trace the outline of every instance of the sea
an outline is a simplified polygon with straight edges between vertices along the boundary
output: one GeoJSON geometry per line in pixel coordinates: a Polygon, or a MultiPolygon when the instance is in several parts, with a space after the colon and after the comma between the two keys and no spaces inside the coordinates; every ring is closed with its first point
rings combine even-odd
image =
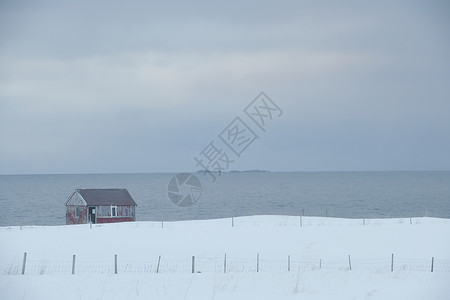
{"type": "Polygon", "coordinates": [[[137,204],[136,221],[167,221],[223,218],[252,215],[297,215],[360,218],[419,217],[425,216],[444,218],[450,218],[450,171],[384,172],[271,172],[249,171],[214,174],[216,178],[214,182],[211,174],[195,173],[201,183],[201,195],[198,202],[189,207],[180,207],[172,203],[168,196],[168,184],[175,174],[165,173],[131,174],[81,174],[59,175],[0,175],[0,226],[43,225],[65,225],[65,203],[76,189],[97,188],[126,188],[137,204]]]}

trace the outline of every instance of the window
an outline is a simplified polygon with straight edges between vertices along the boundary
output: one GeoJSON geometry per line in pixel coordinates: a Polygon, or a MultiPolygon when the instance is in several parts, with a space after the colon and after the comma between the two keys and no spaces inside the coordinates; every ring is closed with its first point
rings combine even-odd
{"type": "Polygon", "coordinates": [[[116,217],[117,215],[117,206],[111,206],[111,217],[116,217]]]}
{"type": "Polygon", "coordinates": [[[79,207],[76,207],[75,212],[75,217],[78,218],[79,218],[79,207]]]}

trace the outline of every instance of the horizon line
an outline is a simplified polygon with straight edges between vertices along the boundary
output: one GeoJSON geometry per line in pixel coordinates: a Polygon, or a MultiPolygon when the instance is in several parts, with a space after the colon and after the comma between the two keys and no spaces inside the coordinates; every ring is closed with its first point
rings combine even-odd
{"type": "MultiPolygon", "coordinates": [[[[250,169],[248,170],[238,170],[222,171],[222,173],[240,173],[238,172],[247,173],[346,173],[381,172],[445,172],[449,172],[450,170],[434,170],[430,169],[414,170],[302,170],[298,171],[278,170],[270,170],[250,169]]],[[[0,173],[0,176],[28,176],[35,175],[33,176],[46,175],[110,175],[141,174],[163,174],[196,173],[200,173],[204,170],[198,170],[196,171],[185,171],[171,172],[167,171],[163,172],[162,171],[152,172],[104,172],[82,173],[8,173],[0,173]]],[[[218,171],[212,171],[210,172],[218,173],[218,171]]]]}

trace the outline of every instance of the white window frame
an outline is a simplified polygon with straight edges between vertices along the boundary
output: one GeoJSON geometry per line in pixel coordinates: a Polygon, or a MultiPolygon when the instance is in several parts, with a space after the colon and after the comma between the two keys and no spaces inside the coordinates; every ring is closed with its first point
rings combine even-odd
{"type": "Polygon", "coordinates": [[[117,206],[111,206],[111,215],[110,213],[111,217],[117,217],[117,206]],[[113,210],[115,213],[116,214],[113,214],[113,210]]]}

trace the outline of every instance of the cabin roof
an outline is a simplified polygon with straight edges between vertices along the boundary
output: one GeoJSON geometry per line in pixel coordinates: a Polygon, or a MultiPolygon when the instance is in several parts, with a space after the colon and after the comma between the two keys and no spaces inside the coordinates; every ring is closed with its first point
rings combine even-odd
{"type": "Polygon", "coordinates": [[[101,206],[116,205],[135,206],[137,205],[130,195],[127,189],[77,189],[76,192],[80,194],[83,199],[84,199],[88,206],[101,206]]]}

